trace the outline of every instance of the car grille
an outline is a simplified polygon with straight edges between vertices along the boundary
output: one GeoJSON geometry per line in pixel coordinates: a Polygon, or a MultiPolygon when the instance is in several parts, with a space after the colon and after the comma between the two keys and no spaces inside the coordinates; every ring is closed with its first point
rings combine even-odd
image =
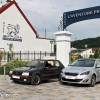
{"type": "Polygon", "coordinates": [[[13,70],[13,75],[22,75],[22,72],[14,71],[13,70]]]}
{"type": "Polygon", "coordinates": [[[78,74],[79,73],[75,73],[65,72],[65,75],[72,76],[77,76],[78,74]]]}
{"type": "Polygon", "coordinates": [[[81,79],[68,79],[62,78],[63,81],[74,82],[79,82],[83,80],[81,79]]]}

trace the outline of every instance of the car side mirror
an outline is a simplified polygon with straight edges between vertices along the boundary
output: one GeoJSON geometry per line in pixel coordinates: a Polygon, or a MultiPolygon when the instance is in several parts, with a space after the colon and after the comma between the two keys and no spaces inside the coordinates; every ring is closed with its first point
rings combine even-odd
{"type": "Polygon", "coordinates": [[[100,68],[100,64],[96,66],[96,68],[100,68]]]}

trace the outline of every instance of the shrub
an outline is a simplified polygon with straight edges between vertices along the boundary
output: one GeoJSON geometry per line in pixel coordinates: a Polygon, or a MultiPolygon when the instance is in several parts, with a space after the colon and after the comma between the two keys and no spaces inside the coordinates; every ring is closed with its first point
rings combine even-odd
{"type": "Polygon", "coordinates": [[[94,55],[90,55],[89,59],[90,58],[94,58],[94,55]]]}
{"type": "Polygon", "coordinates": [[[95,52],[94,57],[95,58],[100,58],[100,50],[98,48],[95,52]]]}
{"type": "Polygon", "coordinates": [[[11,62],[6,64],[1,67],[0,68],[0,74],[3,74],[4,72],[4,67],[5,65],[6,74],[8,74],[11,69],[12,71],[12,69],[25,66],[28,62],[29,61],[21,61],[15,60],[11,62]]]}

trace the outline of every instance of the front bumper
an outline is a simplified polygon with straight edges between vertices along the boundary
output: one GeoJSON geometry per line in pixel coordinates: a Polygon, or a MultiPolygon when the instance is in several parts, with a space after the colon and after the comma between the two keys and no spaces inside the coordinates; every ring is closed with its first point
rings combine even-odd
{"type": "Polygon", "coordinates": [[[62,74],[61,73],[60,80],[61,82],[65,83],[69,83],[82,84],[90,84],[91,80],[91,76],[89,75],[83,75],[73,76],[69,76],[62,74]]]}
{"type": "Polygon", "coordinates": [[[11,79],[11,80],[19,82],[27,83],[31,83],[32,76],[27,76],[17,75],[9,74],[9,75],[11,79]]]}

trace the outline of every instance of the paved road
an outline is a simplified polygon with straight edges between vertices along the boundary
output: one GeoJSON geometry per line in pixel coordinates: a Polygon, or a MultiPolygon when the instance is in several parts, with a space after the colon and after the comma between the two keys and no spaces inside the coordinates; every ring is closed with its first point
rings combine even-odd
{"type": "Polygon", "coordinates": [[[6,81],[4,76],[0,75],[0,100],[100,100],[100,83],[95,86],[96,87],[91,87],[79,85],[60,85],[58,81],[56,80],[55,80],[48,82],[44,82],[41,84],[37,86],[33,86],[29,84],[21,84],[15,83],[10,80],[8,76],[6,76],[6,81]]]}

